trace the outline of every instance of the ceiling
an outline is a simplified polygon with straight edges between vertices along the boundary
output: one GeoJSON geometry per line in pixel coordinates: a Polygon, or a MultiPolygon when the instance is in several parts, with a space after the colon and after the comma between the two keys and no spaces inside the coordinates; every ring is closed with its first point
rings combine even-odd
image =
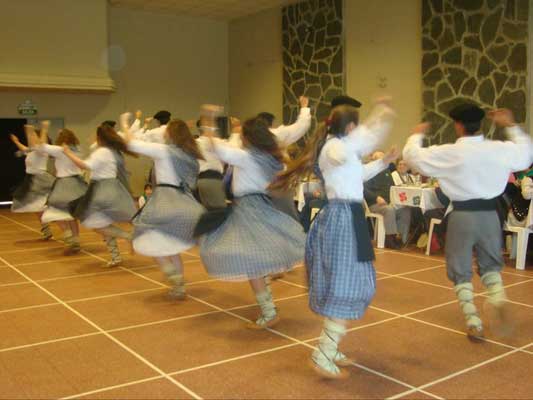
{"type": "Polygon", "coordinates": [[[225,20],[229,20],[253,14],[263,10],[278,7],[297,2],[299,0],[109,0],[112,6],[175,14],[209,18],[225,20]]]}

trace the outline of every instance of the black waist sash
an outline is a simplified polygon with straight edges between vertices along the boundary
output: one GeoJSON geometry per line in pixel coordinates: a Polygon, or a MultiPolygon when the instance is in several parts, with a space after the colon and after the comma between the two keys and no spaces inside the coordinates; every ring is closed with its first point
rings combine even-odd
{"type": "Polygon", "coordinates": [[[198,179],[212,179],[223,180],[224,177],[222,173],[218,171],[214,170],[205,170],[207,171],[203,171],[198,175],[198,179]]]}
{"type": "MultiPolygon", "coordinates": [[[[233,209],[232,206],[222,208],[210,210],[206,212],[202,215],[195,228],[194,233],[194,237],[198,237],[206,234],[211,232],[215,230],[223,224],[228,218],[231,214],[233,209]]],[[[239,197],[237,200],[247,197],[254,196],[261,197],[267,202],[271,204],[271,198],[267,194],[263,193],[251,193],[239,197]]]]}
{"type": "Polygon", "coordinates": [[[362,203],[352,202],[349,204],[351,211],[354,230],[356,235],[357,249],[357,258],[359,262],[369,262],[375,260],[375,255],[370,236],[368,224],[362,203]]]}
{"type": "Polygon", "coordinates": [[[497,198],[492,199],[475,199],[464,201],[452,201],[454,211],[497,211],[497,198]]]}

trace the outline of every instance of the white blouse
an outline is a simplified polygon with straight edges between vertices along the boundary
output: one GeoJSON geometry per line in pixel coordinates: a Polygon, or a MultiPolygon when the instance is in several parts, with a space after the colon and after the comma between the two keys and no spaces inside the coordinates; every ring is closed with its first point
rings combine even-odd
{"type": "MultiPolygon", "coordinates": [[[[41,151],[49,155],[55,159],[55,163],[56,175],[59,178],[79,175],[83,175],[81,169],[76,166],[65,154],[61,146],[45,144],[40,144],[37,148],[41,151]]],[[[77,150],[75,154],[79,154],[77,150]]]]}
{"type": "Polygon", "coordinates": [[[236,144],[220,139],[214,138],[214,150],[217,156],[221,161],[234,167],[233,170],[232,189],[233,193],[237,198],[247,194],[256,193],[266,193],[267,189],[271,182],[265,175],[261,167],[256,162],[250,152],[236,144]]]}
{"type": "Polygon", "coordinates": [[[128,147],[130,151],[152,158],[154,161],[156,180],[158,184],[167,184],[176,186],[180,185],[181,181],[176,174],[175,168],[169,148],[169,145],[156,143],[150,143],[135,139],[129,142],[128,147]]]}
{"type": "Polygon", "coordinates": [[[301,139],[309,129],[311,125],[311,115],[309,107],[304,107],[300,109],[300,112],[296,122],[290,125],[282,125],[276,128],[271,128],[270,131],[276,136],[277,140],[279,146],[283,148],[287,147],[301,139]]]}
{"type": "Polygon", "coordinates": [[[202,136],[198,138],[197,137],[196,141],[203,156],[206,160],[198,160],[200,169],[200,173],[208,170],[213,170],[222,173],[224,168],[222,162],[218,158],[212,146],[211,146],[209,138],[202,136]]]}
{"type": "Polygon", "coordinates": [[[130,128],[130,131],[137,140],[140,140],[153,143],[165,144],[165,139],[164,135],[166,131],[167,126],[166,124],[155,128],[146,130],[140,126],[140,120],[136,119],[130,128]]]}
{"type": "Polygon", "coordinates": [[[117,176],[117,161],[113,151],[106,147],[99,147],[90,154],[90,155],[84,162],[88,168],[91,172],[91,180],[98,180],[116,178],[117,176]]]}
{"type": "Polygon", "coordinates": [[[44,173],[47,171],[48,154],[45,153],[39,150],[31,150],[26,153],[25,164],[25,169],[27,174],[36,175],[44,173]]]}
{"type": "Polygon", "coordinates": [[[410,166],[424,175],[437,178],[444,193],[453,201],[465,201],[475,199],[492,199],[503,193],[511,173],[528,169],[532,162],[531,157],[531,139],[518,126],[506,129],[510,141],[497,141],[485,139],[483,135],[461,137],[456,143],[423,148],[422,143],[424,138],[424,134],[415,134],[410,137],[404,149],[404,159],[410,166]]]}
{"type": "Polygon", "coordinates": [[[325,187],[328,199],[339,199],[359,202],[363,202],[363,182],[371,179],[389,166],[382,160],[377,160],[364,165],[362,159],[372,153],[381,143],[391,129],[391,125],[382,108],[376,110],[374,117],[356,128],[344,137],[330,137],[326,142],[319,156],[319,166],[325,182],[325,187]]]}

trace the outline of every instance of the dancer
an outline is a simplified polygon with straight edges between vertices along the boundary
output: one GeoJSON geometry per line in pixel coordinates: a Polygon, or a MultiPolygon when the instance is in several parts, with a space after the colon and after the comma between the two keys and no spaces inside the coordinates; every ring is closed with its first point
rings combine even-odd
{"type": "Polygon", "coordinates": [[[72,215],[80,220],[84,227],[95,230],[103,236],[112,259],[107,263],[107,267],[114,267],[122,264],[122,258],[117,243],[117,238],[122,238],[131,241],[132,235],[114,224],[118,222],[129,222],[136,211],[135,203],[128,189],[127,175],[125,170],[123,154],[132,155],[124,141],[110,125],[103,124],[97,128],[97,149],[92,152],[88,159],[82,161],[67,145],[63,147],[65,155],[78,167],[91,172],[91,181],[85,196],[78,201],[72,215]]]}
{"type": "Polygon", "coordinates": [[[455,284],[455,291],[466,320],[468,338],[479,341],[483,336],[483,325],[474,302],[472,279],[472,258],[474,249],[477,255],[478,272],[482,282],[488,291],[488,303],[500,327],[504,327],[506,320],[505,306],[506,296],[500,272],[505,264],[501,253],[502,245],[502,236],[501,227],[496,210],[496,199],[504,190],[511,172],[527,169],[531,163],[531,140],[515,123],[512,114],[509,110],[495,110],[490,114],[496,124],[505,127],[510,141],[494,141],[485,139],[480,129],[486,113],[476,105],[466,103],[458,106],[450,112],[450,117],[455,123],[455,129],[458,139],[455,144],[451,144],[422,148],[422,142],[429,126],[425,124],[418,125],[404,148],[404,158],[410,166],[426,176],[437,178],[443,191],[452,200],[453,210],[449,216],[446,240],[446,257],[448,277],[455,284]]]}
{"type": "Polygon", "coordinates": [[[358,127],[359,116],[356,108],[344,105],[335,107],[329,118],[327,132],[318,131],[307,144],[301,156],[288,166],[286,171],[280,174],[272,187],[285,189],[296,186],[301,178],[313,172],[322,179],[327,194],[328,202],[315,219],[307,239],[305,258],[309,283],[309,305],[314,312],[324,317],[324,325],[318,347],[312,355],[313,368],[323,377],[333,379],[345,378],[348,374],[338,367],[348,365],[352,362],[338,350],[339,343],[346,332],[347,320],[361,319],[375,293],[376,278],[373,265],[374,255],[363,205],[363,182],[385,169],[398,155],[394,148],[382,159],[363,166],[362,159],[373,151],[383,140],[390,130],[390,118],[393,112],[385,99],[379,101],[368,120],[358,127]]]}
{"type": "Polygon", "coordinates": [[[210,128],[205,126],[200,119],[199,124],[200,137],[196,138],[196,141],[204,159],[199,161],[198,192],[198,197],[200,201],[208,211],[224,209],[226,206],[226,195],[223,180],[224,165],[217,157],[214,153],[210,144],[210,140],[203,132],[210,128]]]}
{"type": "Polygon", "coordinates": [[[87,189],[87,184],[81,175],[82,171],[67,157],[63,151],[63,146],[65,145],[71,148],[74,153],[78,153],[79,140],[73,132],[67,129],[62,129],[59,133],[55,145],[50,145],[46,143],[42,143],[37,136],[33,126],[28,125],[28,136],[31,147],[49,155],[55,159],[56,178],[47,201],[47,205],[42,216],[42,223],[56,222],[63,231],[64,241],[67,247],[64,254],[69,255],[77,253],[81,250],[79,239],[79,227],[78,222],[71,214],[69,207],[71,202],[78,199],[84,195],[87,189]]]}
{"type": "MultiPolygon", "coordinates": [[[[295,123],[288,125],[282,125],[275,128],[271,127],[275,117],[269,113],[263,112],[257,115],[257,119],[262,121],[267,127],[270,134],[274,136],[279,147],[285,155],[289,146],[295,143],[303,137],[308,131],[311,126],[311,115],[309,105],[309,100],[306,96],[299,97],[300,112],[295,123]]],[[[284,192],[276,191],[269,193],[274,206],[297,221],[301,222],[294,202],[294,190],[284,192]]],[[[240,143],[240,135],[233,135],[231,139],[235,144],[240,143]]]]}
{"type": "MultiPolygon", "coordinates": [[[[254,322],[247,326],[253,329],[262,329],[274,326],[279,320],[268,282],[268,275],[284,272],[303,259],[305,237],[301,225],[273,206],[267,190],[276,173],[282,171],[284,157],[274,135],[264,121],[258,118],[247,120],[242,127],[241,147],[212,136],[216,127],[215,118],[220,109],[215,106],[204,106],[203,111],[210,128],[205,134],[209,137],[215,153],[221,161],[234,167],[232,187],[235,198],[233,207],[226,220],[217,226],[209,227],[208,231],[200,240],[200,252],[202,260],[209,274],[218,279],[233,281],[249,281],[254,292],[261,310],[261,316],[254,322]]],[[[198,233],[205,233],[203,227],[199,226],[198,233]]]]}
{"type": "MultiPolygon", "coordinates": [[[[25,168],[26,174],[21,184],[17,186],[13,194],[11,211],[15,213],[37,213],[38,217],[40,221],[49,195],[54,182],[54,176],[47,171],[48,154],[30,147],[23,145],[15,135],[11,134],[10,137],[12,141],[16,146],[21,154],[25,155],[25,168]]],[[[50,124],[48,120],[41,122],[41,130],[37,131],[39,143],[48,143],[48,128],[50,124]]],[[[44,240],[50,240],[53,236],[49,224],[41,222],[41,233],[44,240]]]]}
{"type": "Polygon", "coordinates": [[[171,118],[171,113],[164,110],[157,112],[153,117],[149,117],[145,119],[143,127],[140,126],[140,120],[142,117],[142,113],[140,110],[136,112],[135,119],[131,127],[126,128],[134,138],[149,142],[158,143],[162,144],[166,143],[166,134],[167,126],[171,118]],[[160,125],[151,129],[149,127],[154,119],[160,125]]]}
{"type": "Polygon", "coordinates": [[[186,298],[183,265],[180,254],[196,245],[193,235],[194,227],[205,210],[194,198],[192,191],[195,187],[199,168],[198,160],[202,160],[202,155],[186,123],[181,120],[170,120],[164,134],[165,144],[151,143],[134,139],[127,126],[128,115],[124,115],[120,120],[130,151],[153,158],[155,165],[155,177],[157,183],[154,187],[153,193],[139,213],[133,219],[134,228],[133,247],[137,253],[156,258],[172,286],[169,295],[171,299],[182,300],[186,298]]]}

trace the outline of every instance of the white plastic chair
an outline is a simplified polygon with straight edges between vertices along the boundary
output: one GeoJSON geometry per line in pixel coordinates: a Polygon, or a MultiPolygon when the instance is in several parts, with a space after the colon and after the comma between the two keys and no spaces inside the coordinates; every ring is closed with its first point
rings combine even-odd
{"type": "Polygon", "coordinates": [[[511,232],[513,235],[513,244],[510,259],[516,259],[516,263],[515,268],[519,270],[525,270],[525,266],[529,237],[533,232],[531,228],[533,225],[533,200],[531,200],[528,215],[526,218],[526,223],[525,227],[510,226],[508,220],[504,227],[504,231],[511,232]]]}
{"type": "Polygon", "coordinates": [[[433,218],[430,222],[430,226],[428,234],[428,242],[426,248],[426,255],[429,256],[431,251],[431,246],[432,238],[434,231],[435,225],[439,225],[443,223],[441,219],[433,218]]]}
{"type": "Polygon", "coordinates": [[[377,248],[381,249],[385,248],[385,239],[386,235],[384,221],[384,217],[379,214],[371,212],[366,201],[363,201],[364,208],[365,210],[365,214],[367,218],[371,219],[372,224],[374,232],[374,239],[377,244],[377,248]]]}

